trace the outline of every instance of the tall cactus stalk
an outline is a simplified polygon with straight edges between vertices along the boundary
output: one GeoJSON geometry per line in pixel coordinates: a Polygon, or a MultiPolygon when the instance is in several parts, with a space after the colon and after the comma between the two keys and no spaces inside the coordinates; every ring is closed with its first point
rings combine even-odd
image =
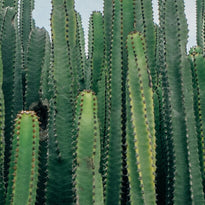
{"type": "Polygon", "coordinates": [[[197,18],[197,34],[196,32],[197,40],[197,45],[201,47],[205,46],[204,45],[204,22],[205,8],[205,4],[204,0],[197,0],[196,3],[197,12],[196,10],[197,18]]]}
{"type": "Polygon", "coordinates": [[[34,112],[28,112],[24,111],[17,115],[16,122],[14,128],[14,133],[12,145],[12,153],[10,161],[9,175],[9,179],[7,191],[6,204],[35,204],[36,198],[36,194],[38,175],[38,164],[39,142],[39,125],[38,118],[36,117],[34,112]]]}
{"type": "Polygon", "coordinates": [[[168,169],[167,178],[167,203],[184,204],[191,200],[194,203],[199,203],[203,202],[202,187],[202,181],[200,175],[200,170],[198,158],[196,131],[194,121],[193,98],[191,83],[192,79],[189,62],[188,64],[186,55],[187,31],[187,26],[184,11],[184,1],[171,1],[167,0],[165,3],[165,27],[164,31],[165,45],[165,64],[164,71],[167,75],[166,87],[163,87],[164,93],[168,91],[168,99],[164,99],[169,105],[166,106],[170,125],[169,127],[170,131],[167,136],[167,158],[168,162],[167,165],[168,169]],[[199,194],[197,190],[201,190],[199,194]],[[197,172],[197,177],[195,177],[197,172]]]}
{"type": "Polygon", "coordinates": [[[121,145],[122,141],[121,120],[121,89],[122,83],[121,81],[122,77],[121,73],[122,63],[122,29],[121,25],[122,23],[122,2],[119,0],[113,1],[113,7],[112,30],[112,36],[111,51],[109,74],[109,89],[110,89],[108,94],[109,102],[108,108],[110,113],[108,117],[109,122],[108,133],[109,138],[108,147],[108,161],[107,166],[106,191],[106,195],[105,204],[119,204],[120,198],[121,176],[121,166],[122,162],[121,155],[122,146],[121,145]]]}
{"type": "Polygon", "coordinates": [[[128,170],[129,180],[131,187],[130,194],[130,198],[131,204],[156,204],[155,181],[156,161],[155,150],[156,144],[155,140],[154,119],[153,97],[152,88],[152,84],[151,80],[150,73],[147,66],[147,57],[145,56],[145,52],[146,46],[145,41],[141,34],[137,33],[129,35],[127,40],[128,52],[128,58],[127,95],[127,134],[128,152],[127,156],[128,164],[128,170]]]}
{"type": "Polygon", "coordinates": [[[0,50],[0,203],[3,204],[5,203],[5,191],[4,174],[4,160],[5,142],[4,135],[5,117],[5,112],[4,97],[2,89],[3,77],[3,66],[1,54],[1,47],[0,50]]]}
{"type": "Polygon", "coordinates": [[[190,59],[192,63],[192,68],[191,66],[193,79],[194,99],[194,104],[196,121],[196,125],[198,138],[199,156],[202,177],[203,181],[203,186],[205,182],[205,154],[204,156],[205,150],[204,136],[205,130],[205,119],[204,94],[204,69],[205,64],[202,50],[200,47],[196,47],[190,51],[190,59]]]}
{"type": "Polygon", "coordinates": [[[66,20],[66,6],[63,0],[52,0],[52,7],[51,24],[52,32],[52,72],[54,87],[54,95],[52,100],[54,108],[53,111],[54,111],[53,115],[54,116],[50,115],[50,124],[54,123],[52,127],[53,131],[48,131],[53,134],[49,136],[49,149],[48,172],[48,178],[49,176],[48,184],[47,199],[48,203],[61,204],[68,203],[72,203],[73,199],[72,182],[72,145],[73,113],[73,92],[72,88],[73,84],[73,75],[69,53],[67,34],[67,29],[68,23],[66,20]]]}
{"type": "Polygon", "coordinates": [[[84,91],[79,94],[76,105],[75,124],[76,130],[77,128],[76,136],[74,136],[76,142],[75,154],[74,179],[76,199],[76,203],[81,205],[85,204],[85,205],[89,204],[104,205],[103,194],[102,177],[99,172],[100,164],[100,136],[98,119],[97,114],[97,101],[96,97],[92,92],[88,91],[84,91]]]}

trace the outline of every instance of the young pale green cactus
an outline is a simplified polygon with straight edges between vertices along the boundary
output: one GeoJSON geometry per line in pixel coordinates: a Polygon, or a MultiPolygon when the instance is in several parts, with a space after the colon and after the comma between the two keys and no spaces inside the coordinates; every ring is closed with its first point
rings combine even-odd
{"type": "Polygon", "coordinates": [[[128,150],[127,148],[128,171],[129,181],[131,186],[130,194],[130,198],[131,204],[156,204],[155,181],[156,162],[155,149],[156,145],[155,141],[154,118],[153,95],[152,90],[152,84],[150,76],[150,72],[147,66],[147,58],[145,54],[145,40],[140,33],[136,32],[129,35],[127,40],[128,54],[128,64],[127,87],[127,138],[128,150]]]}
{"type": "Polygon", "coordinates": [[[75,149],[74,167],[74,181],[75,189],[76,203],[80,205],[89,205],[87,204],[104,205],[103,194],[102,177],[99,172],[100,164],[100,133],[98,120],[97,115],[97,100],[95,95],[90,91],[84,91],[79,94],[77,100],[76,107],[75,122],[75,126],[76,132],[74,138],[75,149]]]}
{"type": "Polygon", "coordinates": [[[23,111],[17,115],[15,122],[13,138],[12,147],[12,152],[10,161],[9,176],[8,186],[7,191],[6,204],[8,205],[13,204],[17,205],[18,204],[29,204],[34,205],[36,201],[36,193],[38,177],[38,165],[39,143],[39,123],[37,117],[33,111],[23,111]]]}

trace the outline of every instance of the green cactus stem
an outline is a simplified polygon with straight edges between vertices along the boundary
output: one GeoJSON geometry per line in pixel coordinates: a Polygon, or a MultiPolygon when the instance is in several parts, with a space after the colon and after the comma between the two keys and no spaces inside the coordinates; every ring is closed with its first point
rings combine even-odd
{"type": "Polygon", "coordinates": [[[131,204],[156,204],[155,181],[156,162],[155,149],[156,145],[155,141],[154,118],[153,95],[152,90],[152,84],[150,76],[150,72],[147,65],[147,58],[145,54],[146,45],[145,40],[140,33],[133,33],[128,36],[127,44],[128,48],[128,66],[127,85],[128,89],[127,98],[127,133],[128,153],[127,157],[128,161],[128,173],[131,190],[130,191],[130,198],[131,204]]]}
{"type": "Polygon", "coordinates": [[[1,53],[1,47],[0,50],[0,203],[3,204],[5,203],[5,195],[4,172],[4,160],[5,142],[4,135],[5,117],[4,99],[2,88],[3,78],[3,67],[1,53]]]}
{"type": "Polygon", "coordinates": [[[166,82],[163,87],[163,93],[167,92],[167,99],[164,99],[164,102],[168,102],[166,106],[169,120],[169,131],[166,139],[167,145],[167,167],[168,171],[167,176],[167,196],[166,203],[183,204],[190,202],[198,204],[204,203],[204,200],[202,186],[202,181],[200,171],[199,158],[198,153],[196,131],[194,119],[193,99],[192,78],[190,66],[186,54],[187,35],[188,33],[187,24],[184,12],[184,1],[176,1],[167,0],[165,3],[165,21],[164,25],[165,53],[165,58],[166,60],[164,70],[167,76],[166,82]]]}
{"type": "Polygon", "coordinates": [[[194,106],[195,110],[196,124],[198,137],[199,157],[203,182],[204,185],[205,183],[205,144],[204,140],[205,128],[205,107],[204,103],[203,103],[205,99],[204,90],[204,73],[205,63],[202,50],[200,47],[198,47],[191,49],[190,54],[190,59],[192,63],[192,68],[191,66],[193,79],[194,99],[194,106]]]}
{"type": "Polygon", "coordinates": [[[204,22],[205,8],[205,4],[204,0],[197,0],[196,3],[196,10],[197,8],[196,12],[197,22],[196,21],[197,29],[197,34],[196,32],[197,40],[197,45],[201,47],[205,46],[204,45],[204,22]]]}
{"type": "Polygon", "coordinates": [[[112,31],[112,38],[110,62],[108,78],[108,87],[109,89],[107,94],[108,96],[108,128],[107,133],[109,142],[105,142],[109,145],[108,146],[107,167],[105,167],[107,175],[106,180],[106,194],[105,204],[109,205],[110,204],[119,204],[120,200],[121,177],[122,155],[121,157],[122,149],[122,136],[121,123],[122,95],[121,91],[122,83],[122,53],[123,45],[122,38],[123,40],[122,31],[122,0],[114,0],[113,3],[112,31]]]}
{"type": "Polygon", "coordinates": [[[100,79],[101,69],[103,65],[104,51],[104,34],[103,21],[103,17],[101,13],[99,12],[93,12],[90,18],[90,30],[89,47],[90,45],[88,60],[89,58],[89,67],[91,75],[90,77],[91,83],[91,88],[97,95],[98,91],[98,82],[100,79]]]}
{"type": "Polygon", "coordinates": [[[76,105],[75,124],[76,129],[77,129],[75,138],[76,142],[75,155],[74,180],[76,196],[76,204],[83,205],[91,204],[102,205],[104,204],[103,195],[102,177],[99,172],[100,164],[100,136],[99,125],[97,115],[97,100],[95,95],[90,91],[84,91],[79,94],[76,105]]]}
{"type": "Polygon", "coordinates": [[[31,32],[28,45],[27,58],[26,63],[27,61],[27,66],[26,73],[25,78],[26,76],[26,81],[25,104],[25,109],[28,110],[32,107],[34,103],[37,104],[40,100],[40,98],[39,93],[40,95],[41,77],[42,69],[44,61],[45,51],[46,37],[46,33],[45,29],[34,28],[31,32]]]}
{"type": "Polygon", "coordinates": [[[39,142],[39,123],[37,117],[33,111],[22,111],[19,115],[18,113],[16,120],[14,128],[14,134],[12,144],[12,152],[10,162],[9,175],[9,179],[7,191],[6,202],[7,205],[13,204],[17,205],[18,204],[35,204],[36,198],[36,194],[38,175],[38,164],[39,142]]]}
{"type": "Polygon", "coordinates": [[[73,73],[69,53],[67,33],[67,27],[66,6],[64,0],[53,0],[52,3],[51,26],[52,30],[52,55],[50,84],[52,85],[53,93],[52,99],[50,100],[49,115],[49,143],[48,175],[47,194],[47,202],[57,204],[68,204],[72,203],[73,199],[72,166],[72,137],[74,109],[73,86],[73,73]]]}

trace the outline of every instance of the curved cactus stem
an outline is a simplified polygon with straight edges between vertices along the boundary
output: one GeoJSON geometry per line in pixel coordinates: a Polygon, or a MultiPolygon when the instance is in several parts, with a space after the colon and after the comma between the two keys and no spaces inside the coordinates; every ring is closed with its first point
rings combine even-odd
{"type": "Polygon", "coordinates": [[[40,100],[39,92],[40,88],[41,78],[42,69],[45,55],[46,33],[45,29],[42,29],[36,28],[31,31],[29,39],[27,55],[27,61],[26,59],[27,64],[27,68],[25,72],[26,81],[25,100],[25,109],[28,110],[33,103],[37,104],[40,100]]]}
{"type": "Polygon", "coordinates": [[[145,39],[139,33],[129,34],[127,42],[128,50],[128,73],[127,80],[128,78],[127,108],[128,115],[127,126],[128,152],[128,171],[129,179],[131,186],[130,195],[131,204],[156,204],[155,182],[156,160],[156,155],[155,151],[156,143],[155,144],[154,117],[153,96],[151,84],[150,73],[147,66],[147,58],[145,54],[145,39]]]}
{"type": "Polygon", "coordinates": [[[74,180],[76,196],[76,204],[89,204],[104,205],[103,194],[102,178],[99,172],[100,164],[100,136],[99,125],[97,115],[97,101],[96,97],[92,92],[88,91],[84,91],[79,94],[76,105],[75,124],[75,129],[77,129],[75,138],[76,142],[75,157],[76,165],[74,168],[75,171],[74,176],[75,180],[74,180]]]}
{"type": "Polygon", "coordinates": [[[14,133],[12,145],[12,153],[10,161],[9,175],[9,179],[7,191],[6,204],[35,204],[36,198],[36,194],[38,175],[38,164],[39,142],[39,123],[37,118],[34,112],[23,111],[17,116],[14,128],[14,133]]]}
{"type": "Polygon", "coordinates": [[[101,68],[103,64],[104,52],[104,34],[103,21],[103,17],[101,13],[99,12],[93,12],[90,18],[90,30],[89,45],[90,47],[88,56],[89,62],[89,67],[91,74],[91,88],[97,95],[98,91],[98,82],[100,78],[101,68]]]}

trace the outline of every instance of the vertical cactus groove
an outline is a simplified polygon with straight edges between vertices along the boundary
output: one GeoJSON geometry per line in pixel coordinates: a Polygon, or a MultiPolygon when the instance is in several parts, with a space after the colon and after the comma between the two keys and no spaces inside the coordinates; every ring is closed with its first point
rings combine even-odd
{"type": "Polygon", "coordinates": [[[122,156],[121,158],[122,142],[121,119],[121,110],[122,96],[121,92],[122,80],[122,51],[123,47],[122,38],[123,38],[122,33],[122,26],[121,28],[122,20],[122,2],[119,0],[113,1],[112,33],[112,38],[110,63],[109,78],[109,85],[110,89],[108,99],[109,97],[109,117],[108,115],[109,125],[108,129],[109,143],[108,160],[106,188],[106,199],[105,204],[119,204],[120,200],[121,176],[122,156]]]}
{"type": "Polygon", "coordinates": [[[127,109],[128,117],[127,124],[128,162],[128,171],[130,184],[131,186],[130,195],[131,204],[156,204],[155,181],[156,162],[155,149],[156,145],[155,141],[154,118],[153,95],[152,91],[152,87],[150,75],[147,64],[147,58],[145,55],[145,40],[140,33],[129,34],[127,42],[128,50],[128,66],[127,87],[128,91],[127,96],[127,109]]]}
{"type": "Polygon", "coordinates": [[[10,162],[8,187],[7,191],[6,204],[35,204],[36,198],[36,194],[38,174],[38,164],[39,142],[39,123],[37,118],[34,112],[23,111],[17,116],[14,128],[14,133],[12,145],[12,153],[10,162]]]}
{"type": "Polygon", "coordinates": [[[100,138],[99,125],[97,115],[97,101],[96,96],[92,92],[88,91],[84,91],[79,94],[76,105],[75,124],[75,129],[77,129],[76,136],[76,148],[75,152],[76,160],[75,175],[74,173],[75,179],[74,183],[75,185],[76,199],[76,203],[81,205],[85,204],[85,205],[89,204],[104,205],[103,194],[102,178],[99,172],[100,164],[100,138]]]}
{"type": "Polygon", "coordinates": [[[68,43],[68,40],[66,36],[66,20],[65,1],[53,0],[52,3],[51,26],[52,32],[52,71],[54,90],[54,95],[51,103],[54,107],[53,111],[54,111],[50,118],[50,124],[54,123],[52,127],[49,126],[53,131],[50,130],[49,133],[53,133],[49,137],[49,150],[48,173],[49,181],[48,179],[47,198],[47,202],[54,204],[67,204],[72,203],[73,199],[72,184],[72,138],[73,104],[73,91],[72,93],[73,77],[72,68],[70,63],[68,43]],[[51,119],[53,115],[54,119],[51,119]]]}

